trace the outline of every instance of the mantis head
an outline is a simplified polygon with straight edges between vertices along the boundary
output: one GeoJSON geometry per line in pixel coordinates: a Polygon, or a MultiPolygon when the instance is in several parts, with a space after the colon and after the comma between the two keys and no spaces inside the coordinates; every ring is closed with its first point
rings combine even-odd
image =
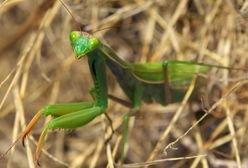
{"type": "Polygon", "coordinates": [[[71,44],[73,48],[77,58],[81,58],[82,57],[99,46],[101,44],[100,40],[96,38],[89,35],[89,34],[78,32],[80,31],[72,31],[70,34],[70,38],[71,44]]]}

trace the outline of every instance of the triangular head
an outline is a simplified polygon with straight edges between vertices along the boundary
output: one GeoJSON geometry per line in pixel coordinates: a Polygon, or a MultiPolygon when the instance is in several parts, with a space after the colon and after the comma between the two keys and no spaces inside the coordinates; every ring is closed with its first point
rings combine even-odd
{"type": "Polygon", "coordinates": [[[88,33],[84,32],[76,31],[72,31],[70,34],[70,38],[71,44],[73,48],[77,58],[80,58],[84,56],[88,53],[95,49],[95,48],[99,47],[101,43],[99,39],[95,37],[94,37],[88,33]]]}

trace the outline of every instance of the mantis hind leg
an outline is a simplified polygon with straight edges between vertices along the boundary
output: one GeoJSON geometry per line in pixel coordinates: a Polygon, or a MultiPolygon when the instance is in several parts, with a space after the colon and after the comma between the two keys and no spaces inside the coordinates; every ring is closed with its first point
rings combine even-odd
{"type": "Polygon", "coordinates": [[[89,108],[81,110],[75,112],[71,112],[60,116],[56,118],[51,120],[47,123],[45,128],[40,136],[37,146],[36,151],[35,162],[36,166],[39,165],[38,161],[39,161],[41,149],[45,141],[45,138],[49,130],[56,129],[56,128],[69,129],[73,129],[85,125],[91,121],[96,117],[102,114],[105,110],[104,108],[98,107],[92,107],[90,108],[89,108]]]}
{"type": "Polygon", "coordinates": [[[189,85],[192,80],[194,75],[200,74],[204,74],[208,71],[211,66],[212,65],[194,62],[180,61],[170,60],[166,60],[168,61],[164,61],[162,65],[163,69],[164,88],[165,94],[166,104],[174,102],[178,102],[181,101],[186,92],[186,88],[189,85]],[[185,88],[185,89],[177,89],[179,88],[185,88]],[[170,93],[174,92],[173,93],[173,94],[170,93]],[[172,87],[169,86],[171,85],[172,87]]]}
{"type": "Polygon", "coordinates": [[[172,102],[172,98],[170,89],[169,84],[169,76],[168,72],[169,74],[168,68],[168,64],[169,66],[170,61],[166,60],[168,61],[164,61],[163,64],[163,74],[164,84],[164,88],[165,94],[164,92],[166,100],[167,103],[171,103],[172,102]]]}

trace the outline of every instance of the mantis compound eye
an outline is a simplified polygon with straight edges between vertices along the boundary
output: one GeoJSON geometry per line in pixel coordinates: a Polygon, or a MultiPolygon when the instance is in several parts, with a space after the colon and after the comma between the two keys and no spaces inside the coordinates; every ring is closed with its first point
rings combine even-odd
{"type": "Polygon", "coordinates": [[[92,50],[98,47],[100,44],[101,43],[100,40],[94,37],[90,39],[89,47],[91,51],[92,50]]]}
{"type": "Polygon", "coordinates": [[[71,43],[75,43],[79,36],[80,36],[79,32],[75,31],[72,31],[70,34],[70,39],[71,43]]]}

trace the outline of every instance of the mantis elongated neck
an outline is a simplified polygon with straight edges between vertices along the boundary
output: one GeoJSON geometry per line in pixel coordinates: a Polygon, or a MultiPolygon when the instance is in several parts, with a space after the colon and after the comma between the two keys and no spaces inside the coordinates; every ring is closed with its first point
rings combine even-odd
{"type": "Polygon", "coordinates": [[[99,50],[104,54],[102,55],[106,55],[104,56],[108,58],[105,59],[109,59],[113,61],[122,67],[122,68],[127,69],[128,69],[129,65],[129,63],[125,61],[115,54],[111,48],[103,44],[102,44],[99,46],[99,50]]]}
{"type": "Polygon", "coordinates": [[[105,64],[106,56],[105,58],[99,49],[96,49],[87,54],[88,56],[88,62],[92,77],[95,87],[94,94],[95,92],[95,105],[103,108],[107,108],[108,104],[107,99],[108,101],[108,91],[106,75],[106,69],[105,64]]]}

